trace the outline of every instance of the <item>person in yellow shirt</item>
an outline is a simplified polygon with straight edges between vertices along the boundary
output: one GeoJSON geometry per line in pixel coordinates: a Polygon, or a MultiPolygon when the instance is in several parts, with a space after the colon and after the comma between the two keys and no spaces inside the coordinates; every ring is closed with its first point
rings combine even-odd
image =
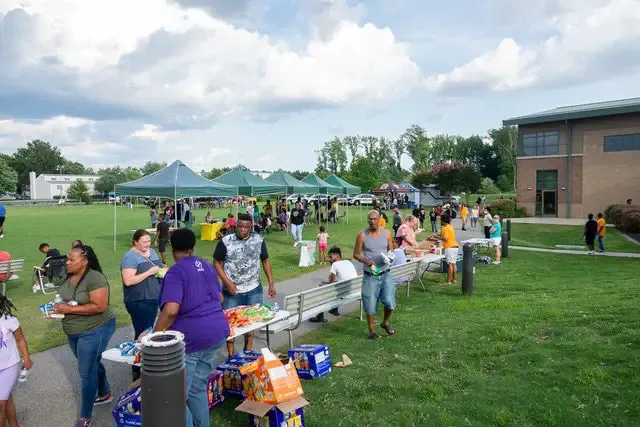
{"type": "Polygon", "coordinates": [[[433,238],[441,241],[444,249],[445,260],[448,265],[447,285],[451,285],[456,283],[457,267],[457,262],[459,247],[457,240],[456,242],[455,230],[451,223],[451,217],[445,214],[441,218],[443,225],[440,236],[434,235],[433,238]]]}
{"type": "Polygon", "coordinates": [[[462,230],[465,230],[466,223],[469,211],[468,210],[467,206],[463,203],[461,205],[460,215],[462,223],[462,230]]]}
{"type": "Polygon", "coordinates": [[[604,245],[603,241],[606,233],[606,222],[602,213],[598,213],[597,216],[597,234],[598,248],[598,252],[604,252],[604,245]]]}

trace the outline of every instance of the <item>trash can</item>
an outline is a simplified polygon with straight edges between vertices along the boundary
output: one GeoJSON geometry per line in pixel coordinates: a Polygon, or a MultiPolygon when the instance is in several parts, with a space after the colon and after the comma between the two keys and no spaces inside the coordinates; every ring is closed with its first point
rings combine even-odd
{"type": "Polygon", "coordinates": [[[316,248],[316,241],[303,241],[298,242],[299,256],[299,267],[307,267],[315,264],[316,248]]]}

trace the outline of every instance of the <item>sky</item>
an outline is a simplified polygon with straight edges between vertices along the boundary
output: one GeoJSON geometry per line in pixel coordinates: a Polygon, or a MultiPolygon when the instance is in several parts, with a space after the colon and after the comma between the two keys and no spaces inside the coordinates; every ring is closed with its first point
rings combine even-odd
{"type": "Polygon", "coordinates": [[[485,135],[488,129],[500,126],[503,119],[561,106],[640,96],[640,0],[370,0],[0,0],[0,152],[9,154],[32,139],[44,139],[59,147],[66,158],[96,168],[111,166],[140,166],[147,161],[182,161],[196,170],[242,164],[254,170],[312,170],[316,164],[316,152],[328,138],[359,134],[397,138],[411,124],[421,125],[430,134],[485,135]]]}

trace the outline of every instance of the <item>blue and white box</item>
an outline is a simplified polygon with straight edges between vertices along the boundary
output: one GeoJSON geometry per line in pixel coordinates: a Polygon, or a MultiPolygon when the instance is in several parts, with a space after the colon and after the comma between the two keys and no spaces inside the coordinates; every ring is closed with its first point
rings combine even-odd
{"type": "Polygon", "coordinates": [[[328,346],[320,344],[304,344],[293,348],[288,351],[288,355],[296,368],[299,377],[305,379],[313,379],[322,377],[331,372],[332,366],[328,346]]]}

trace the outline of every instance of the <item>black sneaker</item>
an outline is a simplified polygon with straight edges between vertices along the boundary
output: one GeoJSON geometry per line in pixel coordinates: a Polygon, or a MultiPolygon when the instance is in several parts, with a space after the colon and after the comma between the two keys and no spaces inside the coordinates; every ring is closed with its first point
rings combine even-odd
{"type": "Polygon", "coordinates": [[[321,313],[316,316],[308,320],[312,323],[323,323],[329,321],[324,317],[324,313],[321,313]]]}
{"type": "Polygon", "coordinates": [[[333,308],[335,309],[329,310],[329,313],[335,316],[340,316],[340,313],[338,308],[333,308]]]}
{"type": "Polygon", "coordinates": [[[94,404],[94,406],[98,406],[110,403],[113,401],[113,397],[111,393],[110,393],[105,396],[99,396],[95,399],[94,404]]]}

